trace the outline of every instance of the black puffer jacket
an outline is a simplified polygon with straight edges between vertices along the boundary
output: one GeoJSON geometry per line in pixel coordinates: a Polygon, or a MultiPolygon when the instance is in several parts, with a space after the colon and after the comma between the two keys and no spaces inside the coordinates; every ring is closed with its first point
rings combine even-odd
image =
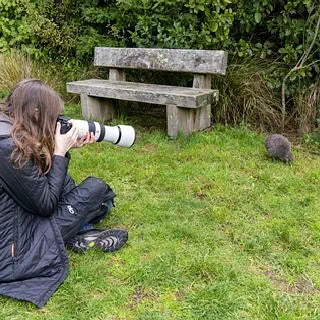
{"type": "Polygon", "coordinates": [[[56,208],[66,175],[69,159],[61,156],[54,156],[51,170],[47,176],[39,176],[37,168],[31,164],[25,168],[20,170],[14,168],[10,161],[10,155],[13,148],[13,143],[10,137],[10,124],[3,121],[0,115],[0,253],[0,295],[6,295],[21,300],[29,301],[41,308],[65,278],[68,272],[68,259],[59,229],[52,214],[56,208]]]}

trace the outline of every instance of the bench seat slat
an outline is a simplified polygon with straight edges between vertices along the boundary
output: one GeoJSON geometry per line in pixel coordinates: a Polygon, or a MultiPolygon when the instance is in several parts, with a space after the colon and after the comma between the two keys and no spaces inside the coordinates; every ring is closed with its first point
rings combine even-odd
{"type": "Polygon", "coordinates": [[[77,81],[67,83],[67,91],[71,93],[84,94],[91,96],[101,97],[122,100],[143,102],[147,103],[165,105],[175,105],[190,108],[198,108],[212,103],[217,98],[218,90],[183,87],[140,83],[120,81],[115,81],[95,79],[91,79],[89,80],[77,81]]]}

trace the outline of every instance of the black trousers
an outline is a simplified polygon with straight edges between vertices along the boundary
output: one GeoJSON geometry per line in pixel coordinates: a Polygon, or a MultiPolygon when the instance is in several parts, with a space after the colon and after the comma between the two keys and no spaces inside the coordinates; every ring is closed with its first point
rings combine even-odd
{"type": "Polygon", "coordinates": [[[64,242],[66,242],[76,235],[86,223],[96,223],[105,217],[108,211],[107,201],[113,201],[115,194],[112,190],[109,185],[99,178],[89,177],[83,181],[78,185],[76,185],[73,179],[67,174],[62,193],[54,217],[60,229],[64,242]]]}

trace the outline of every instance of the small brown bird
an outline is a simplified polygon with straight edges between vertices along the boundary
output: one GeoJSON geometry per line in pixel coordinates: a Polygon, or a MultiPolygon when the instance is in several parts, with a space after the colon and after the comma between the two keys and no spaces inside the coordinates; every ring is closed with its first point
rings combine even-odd
{"type": "Polygon", "coordinates": [[[285,137],[279,134],[273,134],[269,136],[268,136],[265,141],[265,146],[269,156],[275,159],[278,159],[284,162],[289,163],[293,161],[293,156],[291,150],[291,144],[289,140],[285,137]]]}

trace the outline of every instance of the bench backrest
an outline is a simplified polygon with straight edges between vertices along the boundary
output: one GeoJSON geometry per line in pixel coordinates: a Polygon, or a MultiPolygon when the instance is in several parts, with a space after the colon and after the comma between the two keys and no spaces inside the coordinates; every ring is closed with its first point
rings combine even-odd
{"type": "Polygon", "coordinates": [[[227,61],[227,54],[225,51],[217,50],[200,50],[178,49],[166,49],[134,48],[123,48],[95,47],[94,65],[99,66],[103,66],[111,68],[118,68],[122,69],[126,68],[135,69],[143,69],[164,71],[185,72],[200,74],[220,74],[224,75],[226,71],[227,61]]]}

